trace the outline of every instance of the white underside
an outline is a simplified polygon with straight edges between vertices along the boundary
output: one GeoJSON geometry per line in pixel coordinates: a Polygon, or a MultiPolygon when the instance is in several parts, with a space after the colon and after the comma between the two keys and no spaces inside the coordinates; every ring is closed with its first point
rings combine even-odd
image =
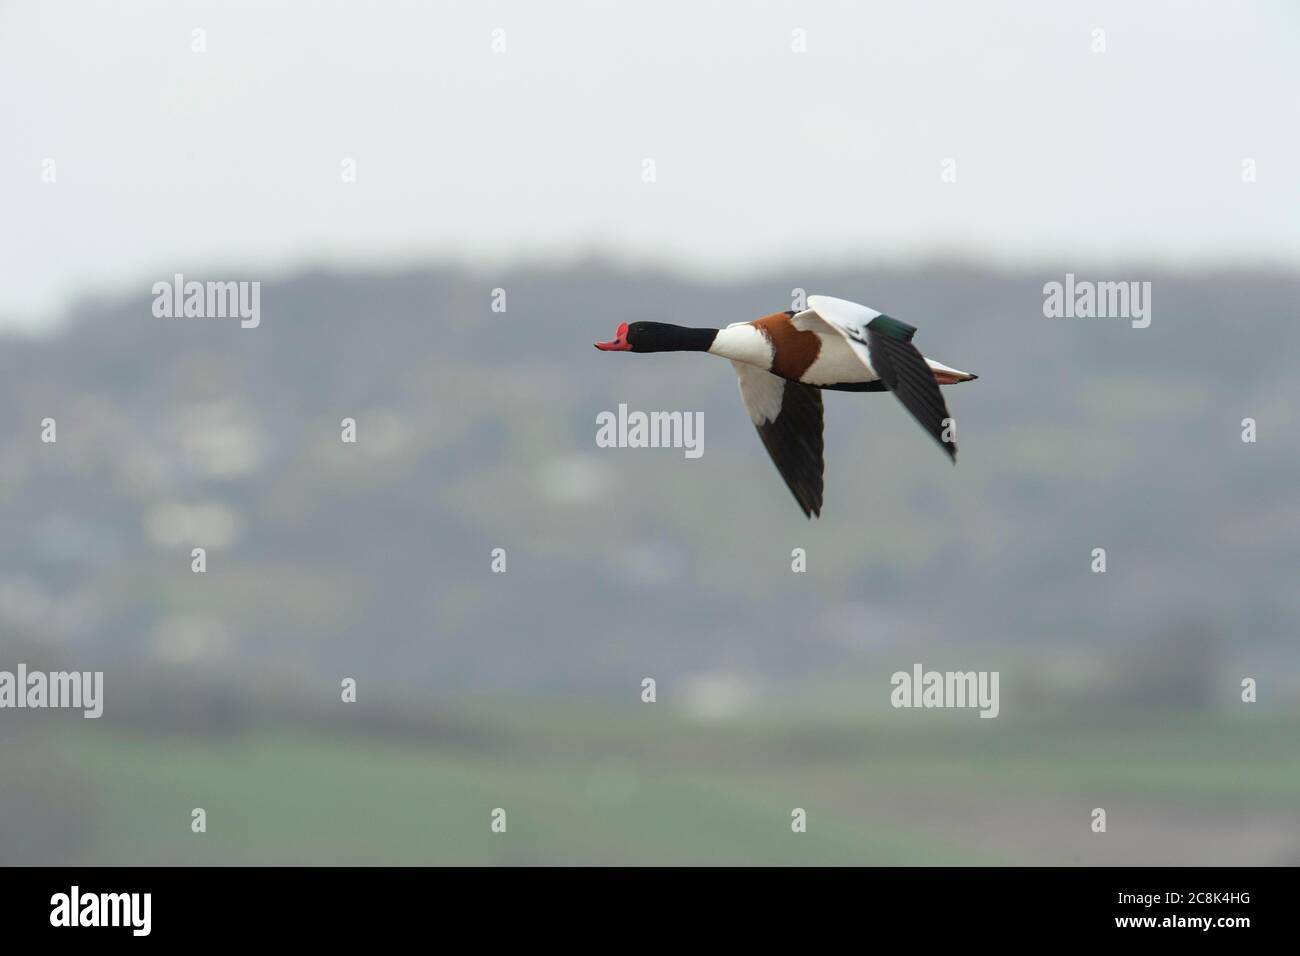
{"type": "Polygon", "coordinates": [[[848,342],[838,333],[817,331],[822,346],[817,358],[800,379],[807,384],[820,385],[875,382],[880,376],[850,346],[848,342]]]}

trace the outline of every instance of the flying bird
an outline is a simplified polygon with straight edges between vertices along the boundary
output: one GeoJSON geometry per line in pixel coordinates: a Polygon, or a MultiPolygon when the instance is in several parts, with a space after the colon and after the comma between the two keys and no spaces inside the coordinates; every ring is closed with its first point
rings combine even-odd
{"type": "Polygon", "coordinates": [[[820,515],[823,501],[823,389],[858,392],[890,391],[955,463],[957,451],[951,420],[939,386],[975,380],[978,376],[925,358],[911,342],[917,328],[866,306],[837,298],[809,295],[806,310],[779,312],[753,321],[733,323],[721,329],[684,327],[658,322],[622,323],[613,340],[594,344],[602,351],[658,352],[699,351],[729,359],[734,365],[743,402],[769,455],[807,518],[820,515]]]}

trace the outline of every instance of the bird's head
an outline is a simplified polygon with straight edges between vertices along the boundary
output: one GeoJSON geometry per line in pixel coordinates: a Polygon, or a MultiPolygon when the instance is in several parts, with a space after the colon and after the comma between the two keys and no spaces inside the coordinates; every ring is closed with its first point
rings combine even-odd
{"type": "Polygon", "coordinates": [[[641,321],[620,324],[612,341],[595,343],[596,348],[603,351],[628,351],[641,353],[685,351],[708,351],[717,333],[716,329],[692,329],[660,322],[641,321]]]}

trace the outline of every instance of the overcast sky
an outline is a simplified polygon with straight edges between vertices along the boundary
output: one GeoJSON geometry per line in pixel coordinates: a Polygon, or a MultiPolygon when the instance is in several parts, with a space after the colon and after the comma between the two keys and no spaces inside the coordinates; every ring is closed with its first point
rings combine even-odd
{"type": "Polygon", "coordinates": [[[308,263],[402,263],[444,258],[487,265],[597,253],[715,274],[830,259],[838,263],[952,252],[1008,264],[1043,262],[1300,262],[1300,122],[1300,3],[1137,3],[599,2],[585,3],[48,3],[0,2],[0,324],[36,326],[80,294],[147,286],[180,270],[193,278],[265,279],[308,263]],[[1257,182],[1242,182],[1245,159],[1254,160],[1257,182]],[[355,160],[356,182],[343,182],[344,160],[355,160]],[[194,52],[195,28],[205,31],[206,52],[194,52]]]}

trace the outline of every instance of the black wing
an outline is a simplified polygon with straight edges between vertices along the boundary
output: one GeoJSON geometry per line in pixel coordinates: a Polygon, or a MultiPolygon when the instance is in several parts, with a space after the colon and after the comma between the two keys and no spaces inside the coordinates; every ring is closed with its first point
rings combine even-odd
{"type": "Polygon", "coordinates": [[[819,516],[823,500],[824,451],[823,428],[824,421],[822,397],[818,388],[784,379],[760,369],[733,362],[736,368],[742,396],[763,444],[806,517],[819,516]]]}
{"type": "Polygon", "coordinates": [[[867,344],[872,366],[884,383],[916,420],[940,445],[955,463],[957,448],[954,434],[949,428],[951,418],[933,372],[911,341],[916,328],[891,317],[882,314],[867,324],[868,336],[867,344]],[[950,438],[946,441],[944,434],[947,429],[950,438]]]}

